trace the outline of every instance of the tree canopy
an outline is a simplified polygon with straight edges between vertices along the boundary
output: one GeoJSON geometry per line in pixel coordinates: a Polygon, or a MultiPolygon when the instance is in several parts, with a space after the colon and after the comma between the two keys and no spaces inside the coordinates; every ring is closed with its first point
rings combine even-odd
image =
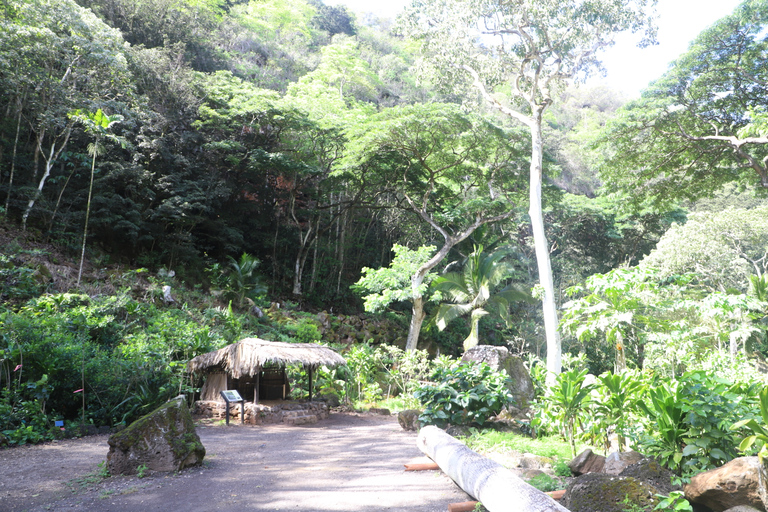
{"type": "Polygon", "coordinates": [[[608,149],[608,156],[601,168],[601,176],[611,189],[631,192],[636,203],[649,198],[661,206],[680,199],[694,200],[710,196],[728,182],[758,187],[764,190],[768,188],[768,134],[764,101],[768,79],[764,58],[768,36],[765,29],[768,24],[768,5],[762,0],[746,0],[730,15],[723,18],[701,33],[690,45],[688,51],[673,62],[669,70],[643,92],[641,98],[626,105],[608,125],[598,143],[608,149]]]}

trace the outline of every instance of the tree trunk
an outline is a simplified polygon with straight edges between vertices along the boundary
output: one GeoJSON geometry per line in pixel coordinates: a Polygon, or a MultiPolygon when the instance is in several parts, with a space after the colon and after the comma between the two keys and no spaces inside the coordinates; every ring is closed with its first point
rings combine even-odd
{"type": "MultiPolygon", "coordinates": [[[[412,316],[406,343],[406,350],[411,351],[416,349],[422,324],[425,317],[423,305],[423,297],[421,295],[413,298],[412,316]]],[[[421,282],[419,284],[414,286],[414,288],[420,286],[421,282]]]]}
{"type": "Polygon", "coordinates": [[[8,213],[14,178],[17,151],[20,129],[20,125],[22,114],[22,108],[21,101],[19,101],[18,108],[16,132],[13,147],[11,165],[8,189],[6,197],[4,215],[7,217],[8,213]]]}
{"type": "Polygon", "coordinates": [[[421,429],[417,441],[418,448],[437,463],[443,471],[466,492],[481,503],[490,512],[508,512],[514,510],[530,512],[567,512],[569,511],[544,493],[527,483],[499,464],[479,455],[437,427],[428,426],[421,429]]]}
{"type": "MultiPolygon", "coordinates": [[[[61,145],[56,151],[56,142],[59,136],[54,137],[51,146],[50,155],[46,158],[44,153],[42,153],[42,145],[45,131],[41,132],[37,139],[37,149],[43,156],[46,162],[45,168],[45,172],[40,181],[37,189],[34,195],[30,200],[26,209],[22,217],[22,231],[26,230],[26,225],[28,217],[35,203],[41,194],[47,179],[50,175],[51,169],[62,152],[67,145],[71,132],[71,124],[68,124],[61,135],[65,136],[61,145]]],[[[37,164],[34,168],[37,169],[37,164]]]]}
{"type": "Polygon", "coordinates": [[[92,197],[92,191],[95,169],[95,163],[98,152],[98,139],[94,142],[93,149],[92,165],[87,200],[86,216],[83,231],[83,237],[82,248],[77,281],[77,287],[79,287],[83,270],[85,253],[87,240],[88,227],[92,197]]]}
{"type": "Polygon", "coordinates": [[[543,107],[539,107],[534,111],[533,122],[530,126],[532,141],[532,151],[530,167],[530,197],[529,212],[534,240],[534,244],[539,276],[539,282],[545,292],[542,301],[547,347],[546,361],[548,370],[546,380],[549,385],[553,384],[556,376],[561,370],[561,341],[558,329],[558,320],[554,290],[554,285],[548,243],[546,238],[542,208],[543,145],[542,122],[543,107]]]}

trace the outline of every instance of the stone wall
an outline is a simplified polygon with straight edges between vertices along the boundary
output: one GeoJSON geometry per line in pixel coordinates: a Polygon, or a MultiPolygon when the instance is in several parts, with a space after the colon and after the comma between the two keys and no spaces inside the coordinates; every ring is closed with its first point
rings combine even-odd
{"type": "MultiPolygon", "coordinates": [[[[323,402],[294,402],[274,403],[269,405],[246,402],[245,407],[245,422],[252,425],[281,423],[295,425],[315,423],[319,420],[329,418],[329,406],[323,402]]],[[[217,401],[196,401],[194,413],[197,416],[221,419],[226,418],[226,403],[217,401]]],[[[230,421],[240,422],[241,407],[239,403],[230,406],[230,421]]]]}

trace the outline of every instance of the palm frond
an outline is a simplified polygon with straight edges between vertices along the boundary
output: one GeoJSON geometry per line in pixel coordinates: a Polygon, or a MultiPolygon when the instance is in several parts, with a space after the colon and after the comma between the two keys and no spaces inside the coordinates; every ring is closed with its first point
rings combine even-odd
{"type": "Polygon", "coordinates": [[[444,330],[448,323],[457,318],[464,316],[472,311],[472,307],[471,304],[441,304],[435,314],[435,323],[440,331],[444,330]]]}

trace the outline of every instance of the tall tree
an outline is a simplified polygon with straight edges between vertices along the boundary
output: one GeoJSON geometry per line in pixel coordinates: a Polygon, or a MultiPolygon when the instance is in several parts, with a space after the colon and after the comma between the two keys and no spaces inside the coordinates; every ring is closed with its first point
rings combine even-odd
{"type": "Polygon", "coordinates": [[[84,112],[80,110],[73,112],[69,117],[74,119],[83,125],[86,133],[94,138],[93,142],[89,144],[88,151],[91,155],[92,159],[84,225],[83,234],[82,248],[77,281],[77,286],[80,285],[84,262],[93,189],[96,162],[97,156],[101,155],[104,151],[103,140],[107,138],[115,142],[120,142],[119,138],[108,132],[113,126],[123,120],[123,116],[117,115],[109,116],[99,109],[94,113],[84,112]]]}
{"type": "Polygon", "coordinates": [[[726,183],[748,184],[768,192],[768,112],[764,104],[768,89],[768,68],[765,64],[765,53],[768,48],[768,3],[763,0],[745,0],[732,14],[723,18],[701,33],[663,76],[649,86],[639,99],[626,105],[609,124],[597,143],[609,148],[610,154],[601,170],[604,182],[611,188],[630,192],[637,203],[650,198],[659,206],[680,199],[696,199],[710,196],[726,183]]]}
{"type": "Polygon", "coordinates": [[[459,106],[448,104],[423,104],[389,108],[346,131],[350,142],[349,153],[343,161],[347,172],[364,174],[374,172],[387,175],[391,187],[413,213],[441,236],[443,242],[430,259],[421,265],[411,277],[411,293],[413,309],[406,346],[408,350],[416,349],[420,332],[425,316],[423,290],[424,279],[448,254],[454,246],[465,240],[480,226],[511,217],[515,212],[508,206],[518,201],[520,168],[518,163],[525,148],[524,144],[480,117],[463,113],[459,106]]]}
{"type": "Polygon", "coordinates": [[[599,67],[598,51],[612,44],[617,33],[628,30],[645,33],[646,39],[655,36],[651,10],[656,0],[599,0],[588,2],[577,0],[512,0],[501,2],[486,0],[415,0],[400,22],[406,32],[422,40],[422,49],[442,81],[453,86],[458,78],[469,82],[489,104],[505,115],[529,128],[531,140],[529,207],[540,283],[543,289],[543,312],[547,342],[547,364],[550,382],[561,369],[561,350],[554,285],[541,205],[544,143],[542,132],[543,113],[553,103],[555,91],[567,81],[583,77],[599,67]]]}

